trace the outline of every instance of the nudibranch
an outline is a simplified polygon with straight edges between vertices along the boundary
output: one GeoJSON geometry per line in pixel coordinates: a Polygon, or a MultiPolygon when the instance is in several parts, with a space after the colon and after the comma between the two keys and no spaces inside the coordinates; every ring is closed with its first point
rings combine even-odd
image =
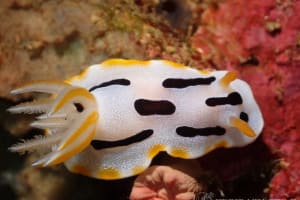
{"type": "Polygon", "coordinates": [[[31,126],[45,130],[45,135],[9,147],[12,152],[23,152],[44,149],[49,151],[32,165],[36,166],[50,166],[62,163],[72,172],[101,179],[119,179],[139,174],[149,166],[152,160],[159,152],[164,151],[172,156],[187,159],[198,158],[217,148],[241,147],[253,142],[263,129],[263,119],[259,108],[247,83],[237,78],[237,74],[229,71],[215,71],[199,70],[164,60],[155,60],[145,61],[118,59],[111,59],[99,64],[90,66],[82,73],[64,81],[37,81],[26,84],[10,93],[17,94],[28,92],[35,92],[48,93],[46,97],[9,108],[10,112],[15,113],[40,114],[31,126]]]}

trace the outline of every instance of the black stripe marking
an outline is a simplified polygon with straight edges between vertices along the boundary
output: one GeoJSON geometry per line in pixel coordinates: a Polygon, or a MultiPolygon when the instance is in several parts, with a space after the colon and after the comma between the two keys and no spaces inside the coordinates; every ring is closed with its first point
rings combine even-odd
{"type": "Polygon", "coordinates": [[[218,126],[214,127],[196,128],[184,126],[180,127],[179,126],[176,130],[177,134],[184,137],[189,137],[202,136],[219,135],[217,136],[224,135],[226,131],[223,127],[218,126]]]}
{"type": "Polygon", "coordinates": [[[99,88],[106,87],[112,85],[122,85],[126,86],[130,85],[130,81],[127,79],[116,79],[109,81],[101,83],[101,84],[94,86],[88,90],[90,91],[90,92],[99,88]]]}
{"type": "Polygon", "coordinates": [[[191,86],[202,85],[209,85],[214,81],[217,79],[214,77],[208,77],[206,78],[201,78],[185,79],[173,78],[165,79],[162,84],[164,88],[179,88],[179,89],[191,86]]]}
{"type": "Polygon", "coordinates": [[[209,98],[206,100],[206,104],[209,106],[213,106],[224,105],[228,104],[231,105],[238,105],[243,103],[242,99],[239,93],[237,92],[232,92],[226,97],[215,97],[209,98]]]}
{"type": "Polygon", "coordinates": [[[107,148],[111,148],[116,147],[125,146],[142,141],[150,137],[154,132],[152,129],[148,129],[140,132],[133,136],[123,139],[115,141],[110,141],[96,140],[92,140],[91,143],[94,149],[99,150],[107,148]]]}
{"type": "Polygon", "coordinates": [[[171,102],[166,100],[155,101],[144,99],[139,99],[135,101],[134,106],[137,112],[141,115],[156,115],[154,114],[163,115],[170,115],[174,113],[176,109],[175,105],[171,102]]]}
{"type": "Polygon", "coordinates": [[[249,120],[248,114],[244,112],[241,112],[240,115],[240,119],[244,120],[242,121],[248,122],[249,120]]]}

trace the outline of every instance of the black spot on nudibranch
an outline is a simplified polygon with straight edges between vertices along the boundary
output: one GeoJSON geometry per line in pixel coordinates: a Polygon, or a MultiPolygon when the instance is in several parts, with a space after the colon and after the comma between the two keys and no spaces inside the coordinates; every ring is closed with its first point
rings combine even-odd
{"type": "Polygon", "coordinates": [[[83,112],[84,108],[84,106],[80,103],[73,103],[73,104],[75,107],[78,113],[79,112],[83,112]]]}
{"type": "Polygon", "coordinates": [[[248,122],[249,120],[248,114],[244,112],[241,112],[240,115],[240,119],[244,120],[242,121],[248,122]]]}
{"type": "Polygon", "coordinates": [[[163,81],[162,85],[166,88],[179,88],[179,89],[191,86],[202,85],[209,85],[214,81],[217,79],[214,77],[208,77],[206,78],[201,78],[185,79],[173,78],[169,78],[163,81]]]}
{"type": "Polygon", "coordinates": [[[226,97],[212,97],[207,99],[205,103],[209,106],[216,106],[229,104],[230,105],[238,105],[243,103],[242,99],[239,93],[237,92],[232,92],[226,97]]]}
{"type": "Polygon", "coordinates": [[[90,92],[99,88],[101,88],[113,85],[122,85],[126,86],[130,85],[130,81],[126,79],[116,79],[109,81],[101,83],[101,84],[94,86],[88,90],[90,91],[90,92]]]}
{"type": "Polygon", "coordinates": [[[99,150],[107,148],[119,147],[120,146],[125,146],[142,141],[150,137],[154,132],[152,129],[148,129],[140,132],[133,136],[123,139],[115,141],[110,141],[96,140],[92,140],[91,145],[94,149],[99,150]]]}
{"type": "Polygon", "coordinates": [[[170,115],[174,113],[176,109],[175,105],[171,102],[166,100],[162,100],[156,101],[143,99],[139,99],[135,101],[134,106],[137,112],[141,115],[156,115],[154,114],[161,115],[170,115]]]}
{"type": "Polygon", "coordinates": [[[219,135],[217,136],[224,135],[226,131],[223,127],[218,126],[214,127],[196,128],[184,126],[176,128],[176,132],[177,134],[183,137],[189,137],[202,136],[219,135]]]}

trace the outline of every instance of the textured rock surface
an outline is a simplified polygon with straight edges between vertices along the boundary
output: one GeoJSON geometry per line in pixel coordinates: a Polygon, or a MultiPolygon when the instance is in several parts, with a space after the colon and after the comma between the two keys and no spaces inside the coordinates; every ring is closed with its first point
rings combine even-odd
{"type": "MultiPolygon", "coordinates": [[[[13,0],[0,2],[0,53],[1,77],[0,94],[2,98],[13,98],[7,93],[13,88],[29,80],[44,79],[62,79],[77,74],[89,65],[100,62],[108,58],[114,57],[133,58],[137,59],[162,57],[187,63],[190,59],[189,48],[185,42],[185,32],[189,24],[179,25],[183,26],[182,31],[174,29],[168,25],[168,21],[161,12],[157,14],[160,4],[149,1],[135,1],[99,1],[93,0],[85,2],[75,1],[48,1],[13,0]]],[[[187,14],[186,20],[187,22],[193,17],[187,14]]],[[[186,10],[181,11],[191,13],[186,10]]]]}
{"type": "MultiPolygon", "coordinates": [[[[63,79],[78,73],[91,63],[98,63],[107,58],[117,57],[143,59],[162,58],[201,68],[230,69],[238,71],[241,78],[249,82],[261,107],[265,120],[265,127],[262,137],[255,143],[245,148],[216,151],[199,160],[210,177],[203,180],[216,195],[228,197],[248,197],[295,198],[300,197],[300,116],[300,29],[300,2],[295,0],[242,0],[219,1],[173,0],[137,0],[133,1],[125,0],[104,1],[100,0],[76,1],[9,0],[0,2],[0,102],[1,156],[6,162],[1,167],[0,191],[9,199],[38,199],[42,196],[46,199],[94,199],[98,197],[113,199],[124,199],[128,196],[133,179],[109,182],[96,180],[71,174],[62,167],[47,169],[30,168],[29,163],[36,155],[26,156],[25,161],[13,154],[8,154],[6,148],[17,140],[14,136],[30,137],[37,132],[29,130],[27,125],[31,118],[26,116],[12,116],[4,111],[8,106],[29,96],[12,97],[9,93],[11,89],[29,80],[46,79],[63,79]],[[270,152],[277,155],[271,157],[270,152]],[[77,189],[82,188],[84,194],[77,189]]],[[[160,157],[155,162],[160,162],[160,157]]]]}

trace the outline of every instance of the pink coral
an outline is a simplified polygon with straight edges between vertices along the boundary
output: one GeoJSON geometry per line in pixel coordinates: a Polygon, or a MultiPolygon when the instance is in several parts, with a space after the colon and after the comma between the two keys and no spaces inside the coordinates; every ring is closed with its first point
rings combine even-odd
{"type": "Polygon", "coordinates": [[[203,58],[218,66],[230,68],[234,68],[240,72],[241,76],[249,82],[255,92],[255,95],[261,107],[265,120],[265,127],[263,135],[263,140],[273,152],[278,153],[288,164],[288,166],[275,175],[270,184],[271,188],[270,193],[270,198],[293,198],[300,197],[300,175],[299,171],[300,163],[300,107],[298,102],[300,101],[300,88],[299,84],[300,76],[300,51],[299,47],[300,29],[300,1],[285,0],[287,1],[273,0],[262,1],[258,0],[248,1],[231,0],[211,7],[202,13],[201,24],[193,38],[193,43],[203,58]]]}

